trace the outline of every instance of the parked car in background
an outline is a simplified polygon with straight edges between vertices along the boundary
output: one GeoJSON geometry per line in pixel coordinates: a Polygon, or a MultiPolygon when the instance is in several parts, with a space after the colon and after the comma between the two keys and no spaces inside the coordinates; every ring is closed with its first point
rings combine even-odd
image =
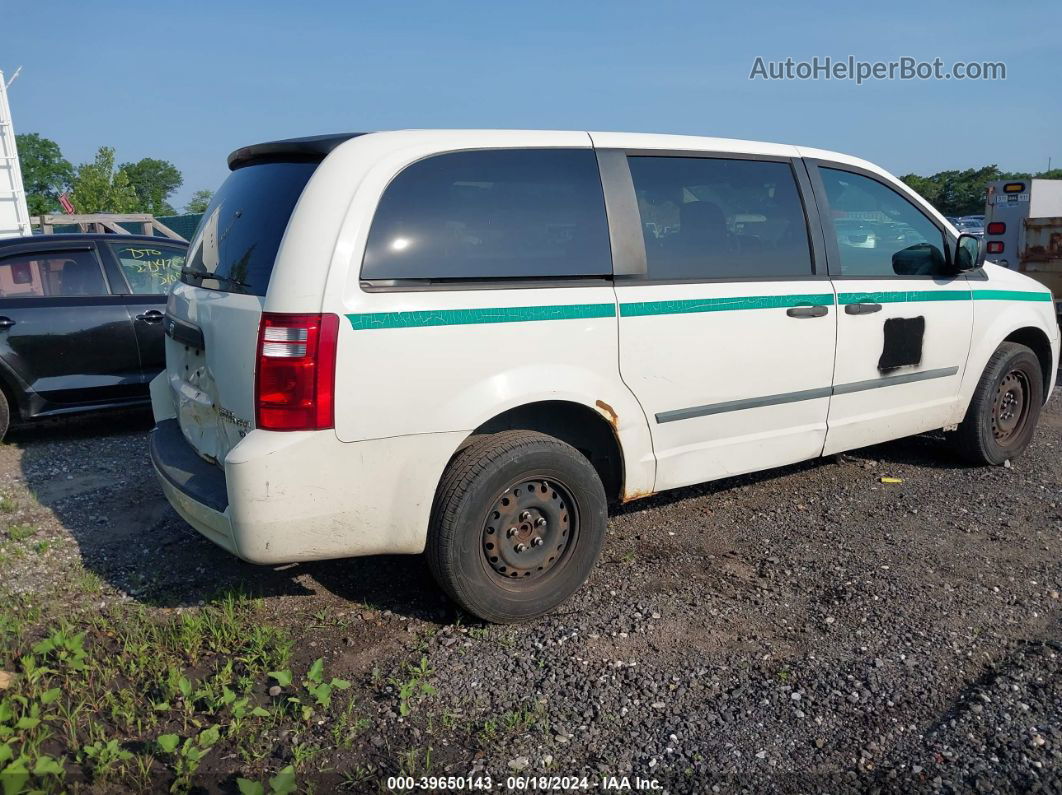
{"type": "Polygon", "coordinates": [[[958,219],[955,225],[959,232],[971,235],[978,238],[984,237],[984,227],[983,220],[976,217],[964,217],[958,219]]]}
{"type": "Polygon", "coordinates": [[[249,561],[268,564],[363,555],[424,552],[441,588],[466,610],[491,622],[529,619],[558,605],[588,577],[605,537],[608,506],[674,488],[779,466],[945,427],[968,460],[998,465],[1020,454],[1030,442],[1058,365],[1059,337],[1048,290],[1021,274],[981,262],[977,239],[956,233],[926,201],[881,168],[847,155],[777,144],[681,136],[547,131],[419,130],[297,139],[246,147],[229,156],[230,175],[213,198],[166,307],[166,369],[151,385],[155,419],[149,450],[165,494],[178,513],[213,542],[249,561]]]}
{"type": "Polygon", "coordinates": [[[168,288],[177,280],[187,252],[185,241],[154,237],[102,234],[62,234],[0,239],[0,438],[12,424],[65,414],[142,404],[149,400],[148,384],[164,366],[163,315],[168,288]]]}

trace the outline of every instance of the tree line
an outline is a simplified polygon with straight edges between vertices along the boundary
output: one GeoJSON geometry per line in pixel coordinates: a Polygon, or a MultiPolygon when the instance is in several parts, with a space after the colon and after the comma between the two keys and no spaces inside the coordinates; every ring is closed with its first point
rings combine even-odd
{"type": "MultiPolygon", "coordinates": [[[[156,216],[175,215],[177,211],[168,200],[183,184],[183,175],[170,161],[153,158],[144,158],[136,162],[116,163],[116,153],[112,147],[101,146],[92,161],[75,166],[63,156],[58,143],[37,133],[15,135],[28,209],[31,215],[62,213],[60,198],[64,194],[79,214],[102,213],[149,213],[156,216]]],[[[208,190],[199,190],[184,207],[186,213],[200,213],[205,211],[213,194],[208,190]]]]}
{"type": "Polygon", "coordinates": [[[1062,169],[1054,169],[1037,173],[1019,172],[1003,172],[995,164],[976,169],[942,171],[927,177],[914,174],[909,174],[901,177],[902,181],[931,203],[942,214],[948,216],[984,214],[987,187],[989,183],[998,180],[1027,180],[1033,178],[1062,179],[1062,169]]]}
{"type": "MultiPolygon", "coordinates": [[[[78,213],[127,213],[140,212],[158,215],[177,214],[167,200],[184,183],[180,171],[169,161],[151,158],[116,165],[114,148],[100,147],[93,161],[74,166],[63,156],[57,143],[36,133],[16,135],[29,212],[33,215],[60,212],[59,196],[66,194],[78,213]]],[[[1004,172],[995,164],[975,169],[942,171],[929,176],[908,174],[900,178],[948,217],[983,213],[987,184],[998,179],[1062,178],[1062,168],[1036,173],[1004,172]]],[[[210,190],[198,190],[184,208],[187,213],[204,213],[213,195],[210,190]]]]}

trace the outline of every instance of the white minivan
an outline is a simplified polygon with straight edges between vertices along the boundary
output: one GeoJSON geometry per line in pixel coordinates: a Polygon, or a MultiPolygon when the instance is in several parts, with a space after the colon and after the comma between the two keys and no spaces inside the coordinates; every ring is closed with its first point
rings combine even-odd
{"type": "Polygon", "coordinates": [[[424,553],[443,590],[469,612],[496,623],[528,619],[554,608],[585,581],[601,549],[609,506],[668,489],[778,466],[944,427],[969,461],[1000,465],[1027,447],[1059,364],[1059,339],[1050,292],[1027,277],[980,261],[977,239],[961,235],[921,197],[873,164],[825,150],[723,139],[623,133],[421,130],[323,136],[239,148],[228,158],[231,171],[204,216],[165,312],[167,368],[153,383],[152,459],[169,502],[199,532],[246,561],[268,564],[386,553],[424,553]]]}

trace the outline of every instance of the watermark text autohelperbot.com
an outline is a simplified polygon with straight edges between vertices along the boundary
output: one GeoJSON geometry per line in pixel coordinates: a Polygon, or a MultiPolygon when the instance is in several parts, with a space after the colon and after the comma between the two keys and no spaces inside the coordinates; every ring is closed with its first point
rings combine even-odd
{"type": "Polygon", "coordinates": [[[909,56],[886,61],[864,61],[850,55],[845,58],[820,57],[816,56],[809,60],[796,60],[790,57],[783,60],[768,60],[759,55],[753,63],[749,76],[750,80],[825,80],[854,81],[858,86],[867,81],[883,80],[1006,80],[1006,63],[981,61],[955,62],[948,66],[942,59],[922,60],[909,56]]]}

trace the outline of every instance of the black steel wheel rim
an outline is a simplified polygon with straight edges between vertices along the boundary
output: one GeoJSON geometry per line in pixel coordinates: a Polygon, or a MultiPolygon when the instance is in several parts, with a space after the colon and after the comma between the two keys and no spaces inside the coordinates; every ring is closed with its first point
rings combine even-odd
{"type": "Polygon", "coordinates": [[[1004,446],[1021,436],[1028,416],[1030,389],[1027,375],[1022,370],[1012,370],[1003,377],[998,385],[992,408],[992,433],[997,443],[1004,446]]]}
{"type": "Polygon", "coordinates": [[[579,528],[578,508],[569,488],[555,478],[539,477],[525,477],[510,486],[495,501],[487,513],[482,532],[482,548],[485,561],[492,576],[511,585],[544,579],[558,572],[566,562],[575,543],[579,528]]]}

